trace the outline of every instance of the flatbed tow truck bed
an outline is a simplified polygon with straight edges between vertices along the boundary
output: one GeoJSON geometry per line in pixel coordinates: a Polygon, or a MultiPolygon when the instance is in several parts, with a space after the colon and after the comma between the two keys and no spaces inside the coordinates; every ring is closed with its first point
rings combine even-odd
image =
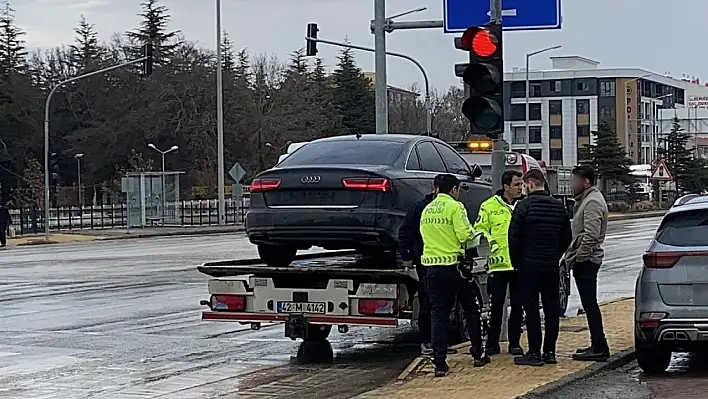
{"type": "MultiPolygon", "coordinates": [[[[401,319],[417,318],[417,295],[418,278],[414,268],[408,269],[391,265],[391,261],[360,257],[352,251],[333,252],[298,256],[290,267],[270,267],[257,260],[241,260],[209,262],[197,267],[200,272],[212,277],[208,283],[210,299],[200,303],[210,308],[202,313],[202,319],[210,321],[228,321],[251,325],[252,330],[261,329],[261,323],[285,323],[285,336],[292,339],[325,340],[334,325],[342,333],[348,332],[350,326],[397,327],[401,319]]],[[[485,258],[477,258],[475,272],[479,287],[486,285],[485,258]]],[[[486,290],[481,289],[482,294],[480,300],[483,305],[487,303],[486,290]]],[[[453,327],[463,333],[462,324],[458,322],[461,326],[453,327]]]]}

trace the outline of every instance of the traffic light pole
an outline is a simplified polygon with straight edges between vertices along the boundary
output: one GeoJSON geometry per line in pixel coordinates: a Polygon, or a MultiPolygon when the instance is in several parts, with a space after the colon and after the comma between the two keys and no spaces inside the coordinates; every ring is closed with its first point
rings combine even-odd
{"type": "Polygon", "coordinates": [[[148,60],[148,56],[120,64],[74,77],[61,82],[54,86],[48,95],[45,105],[44,128],[44,219],[45,241],[50,241],[50,235],[49,222],[50,216],[50,193],[49,152],[49,128],[50,104],[53,96],[59,88],[65,85],[79,80],[85,78],[101,74],[128,66],[134,64],[148,60]]]}
{"type": "MultiPolygon", "coordinates": [[[[500,134],[493,142],[493,148],[491,157],[492,169],[492,180],[493,190],[495,191],[502,188],[501,178],[504,171],[505,164],[504,135],[500,134]]],[[[502,22],[502,0],[490,0],[490,12],[491,22],[501,24],[502,22]]],[[[499,72],[503,74],[503,70],[499,72]]],[[[502,79],[502,85],[503,83],[503,77],[502,79]]]]}
{"type": "MultiPolygon", "coordinates": [[[[416,65],[422,74],[424,79],[425,91],[426,121],[426,134],[430,137],[432,129],[432,109],[430,93],[430,86],[428,76],[422,65],[415,59],[407,55],[399,53],[386,51],[383,56],[388,55],[408,60],[416,65]]],[[[310,37],[306,37],[306,41],[310,41],[318,43],[322,43],[340,47],[347,48],[370,52],[376,52],[376,49],[354,45],[346,43],[337,42],[310,37]]]]}
{"type": "Polygon", "coordinates": [[[386,46],[386,40],[384,27],[386,22],[385,7],[386,0],[374,0],[374,13],[375,63],[375,74],[376,78],[375,83],[376,127],[376,134],[388,134],[388,106],[387,83],[386,46]]]}

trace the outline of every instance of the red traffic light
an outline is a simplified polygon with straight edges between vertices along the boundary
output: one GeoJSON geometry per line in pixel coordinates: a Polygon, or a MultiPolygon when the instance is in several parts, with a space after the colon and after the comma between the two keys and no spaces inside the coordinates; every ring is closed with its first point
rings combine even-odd
{"type": "Polygon", "coordinates": [[[497,51],[498,47],[496,38],[487,29],[479,27],[471,27],[464,32],[460,40],[460,48],[473,52],[477,57],[487,58],[493,56],[497,51]]]}

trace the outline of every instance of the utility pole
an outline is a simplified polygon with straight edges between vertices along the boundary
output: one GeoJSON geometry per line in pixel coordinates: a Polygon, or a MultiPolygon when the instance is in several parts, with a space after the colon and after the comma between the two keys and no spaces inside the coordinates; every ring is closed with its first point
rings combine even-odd
{"type": "Polygon", "coordinates": [[[376,134],[388,134],[388,113],[387,78],[385,24],[386,23],[385,6],[386,0],[374,0],[374,15],[375,57],[375,88],[376,122],[376,134]]]}
{"type": "Polygon", "coordinates": [[[216,46],[217,48],[217,70],[216,72],[217,88],[217,157],[218,215],[218,225],[222,226],[226,225],[225,192],[224,138],[223,113],[223,88],[222,65],[222,54],[221,47],[222,43],[221,32],[221,0],[216,0],[216,18],[217,40],[216,46]]]}
{"type": "MultiPolygon", "coordinates": [[[[493,142],[493,148],[491,156],[492,170],[492,188],[494,192],[502,187],[501,178],[504,171],[505,163],[504,134],[500,134],[493,142]]],[[[490,0],[490,22],[495,23],[502,24],[502,0],[490,0]]],[[[502,85],[503,83],[503,71],[499,71],[502,75],[502,85]]],[[[503,125],[506,122],[502,121],[503,125]]]]}

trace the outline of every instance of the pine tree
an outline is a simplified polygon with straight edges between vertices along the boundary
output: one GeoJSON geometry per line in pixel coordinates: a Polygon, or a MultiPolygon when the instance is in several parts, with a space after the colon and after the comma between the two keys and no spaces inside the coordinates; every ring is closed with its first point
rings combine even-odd
{"type": "Polygon", "coordinates": [[[347,48],[341,51],[336,68],[333,73],[334,82],[337,89],[334,98],[334,102],[342,117],[342,134],[349,135],[375,133],[375,100],[370,81],[365,77],[360,68],[356,65],[352,50],[347,48]]]}
{"type": "Polygon", "coordinates": [[[318,120],[314,124],[314,129],[313,134],[317,137],[330,137],[338,134],[341,127],[340,117],[336,106],[334,103],[334,91],[331,85],[331,79],[327,76],[323,62],[321,58],[317,58],[309,75],[310,80],[308,93],[314,108],[318,110],[318,120]]]}
{"type": "Polygon", "coordinates": [[[170,20],[167,7],[159,4],[159,0],[145,0],[141,3],[142,11],[139,15],[143,20],[140,25],[135,31],[127,32],[126,36],[134,41],[138,46],[132,49],[133,57],[140,58],[144,56],[143,51],[143,45],[146,43],[152,43],[153,47],[153,60],[155,66],[162,66],[168,64],[169,60],[181,43],[179,39],[180,31],[167,31],[168,24],[170,20]]]}
{"type": "Polygon", "coordinates": [[[74,29],[77,36],[75,40],[75,44],[71,46],[73,62],[78,69],[83,70],[87,69],[96,64],[99,59],[100,53],[100,49],[97,34],[94,24],[89,24],[85,17],[82,14],[78,26],[74,29]]]}
{"type": "Polygon", "coordinates": [[[14,10],[10,5],[9,0],[5,0],[2,4],[0,11],[0,81],[6,81],[14,74],[23,74],[26,70],[26,60],[27,54],[22,37],[25,34],[15,24],[14,10]]]}
{"type": "Polygon", "coordinates": [[[222,58],[222,69],[225,74],[235,75],[236,69],[236,57],[233,50],[233,45],[227,33],[225,31],[223,34],[221,46],[222,58]]]}
{"type": "Polygon", "coordinates": [[[242,88],[249,88],[252,76],[249,55],[246,49],[242,49],[236,56],[237,60],[234,72],[234,77],[236,85],[242,88]]]}
{"type": "Polygon", "coordinates": [[[308,68],[307,60],[304,53],[304,49],[301,48],[291,53],[290,59],[290,63],[285,71],[284,76],[286,81],[293,80],[296,82],[301,82],[307,78],[308,68]]]}
{"type": "Polygon", "coordinates": [[[582,164],[592,166],[597,172],[599,177],[605,184],[611,181],[618,181],[632,184],[629,165],[632,165],[632,160],[628,158],[625,150],[619,141],[615,133],[606,122],[601,122],[597,132],[593,132],[595,143],[587,145],[581,157],[583,159],[582,164]]]}
{"type": "Polygon", "coordinates": [[[686,148],[691,136],[684,131],[680,124],[680,121],[676,116],[673,121],[673,125],[671,130],[667,136],[661,140],[662,144],[658,150],[658,154],[665,162],[677,185],[678,192],[702,192],[707,186],[705,183],[708,178],[706,170],[706,163],[703,159],[694,157],[693,150],[686,148]]]}

